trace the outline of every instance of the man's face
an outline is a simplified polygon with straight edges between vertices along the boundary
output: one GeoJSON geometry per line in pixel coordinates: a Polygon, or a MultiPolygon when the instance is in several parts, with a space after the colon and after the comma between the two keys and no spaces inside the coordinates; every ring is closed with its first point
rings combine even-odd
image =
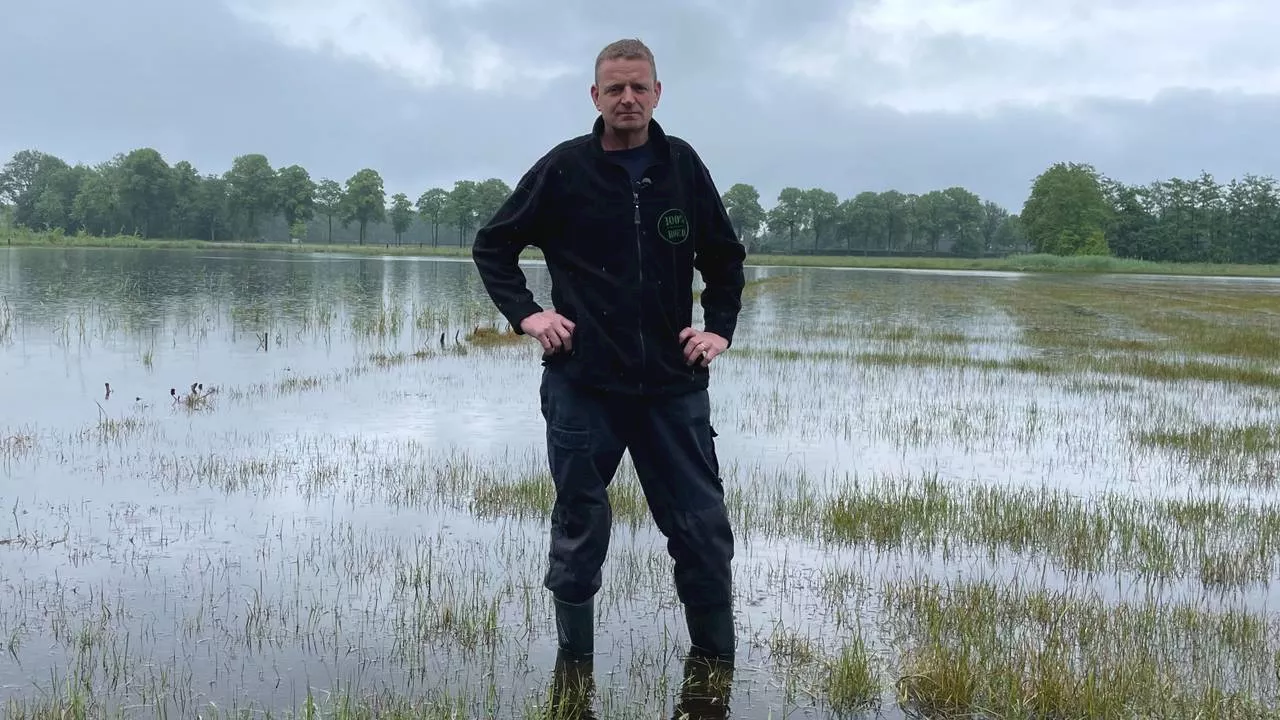
{"type": "Polygon", "coordinates": [[[597,80],[591,89],[592,98],[606,125],[616,130],[633,131],[647,127],[661,94],[661,84],[654,80],[651,65],[645,59],[613,59],[602,62],[597,73],[597,80]]]}

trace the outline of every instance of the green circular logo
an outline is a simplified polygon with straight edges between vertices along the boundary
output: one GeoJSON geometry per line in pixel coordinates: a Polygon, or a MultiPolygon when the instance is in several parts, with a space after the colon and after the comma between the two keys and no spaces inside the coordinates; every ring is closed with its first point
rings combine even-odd
{"type": "Polygon", "coordinates": [[[688,239],[690,232],[689,222],[683,210],[674,207],[662,213],[657,222],[659,235],[667,242],[674,245],[682,243],[688,239]]]}

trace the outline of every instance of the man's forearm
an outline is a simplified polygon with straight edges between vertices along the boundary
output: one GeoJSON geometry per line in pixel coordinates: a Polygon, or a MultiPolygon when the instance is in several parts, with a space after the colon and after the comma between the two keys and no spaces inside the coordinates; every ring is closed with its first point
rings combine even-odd
{"type": "Polygon", "coordinates": [[[705,286],[702,293],[701,302],[704,312],[704,330],[723,336],[731,345],[741,307],[741,296],[745,284],[743,271],[740,264],[735,271],[731,261],[718,273],[704,272],[705,286]]]}
{"type": "Polygon", "coordinates": [[[499,311],[518,334],[522,332],[519,325],[523,319],[542,310],[541,306],[535,301],[532,292],[528,289],[526,277],[518,265],[521,248],[517,246],[483,241],[478,233],[472,256],[487,293],[499,311]]]}
{"type": "Polygon", "coordinates": [[[731,344],[741,306],[741,297],[745,285],[744,266],[746,255],[745,247],[738,239],[723,203],[709,171],[695,152],[695,160],[698,170],[696,189],[698,195],[699,217],[698,245],[693,263],[705,282],[701,303],[704,310],[704,330],[719,335],[731,344]]]}
{"type": "Polygon", "coordinates": [[[477,232],[472,251],[473,260],[487,293],[497,308],[508,321],[517,334],[523,333],[521,323],[525,318],[542,310],[527,285],[527,279],[519,265],[519,257],[525,246],[540,246],[542,195],[545,191],[545,163],[540,161],[521,178],[513,192],[485,225],[477,232]]]}

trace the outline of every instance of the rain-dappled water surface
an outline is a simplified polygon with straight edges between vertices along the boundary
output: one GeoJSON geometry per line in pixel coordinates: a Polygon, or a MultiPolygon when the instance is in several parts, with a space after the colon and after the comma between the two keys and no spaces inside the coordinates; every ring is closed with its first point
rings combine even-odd
{"type": "MultiPolygon", "coordinates": [[[[156,250],[22,249],[0,253],[0,683],[9,716],[50,716],[77,703],[131,716],[205,716],[254,711],[333,713],[340,702],[428,717],[546,716],[555,683],[552,609],[541,585],[551,491],[545,472],[536,344],[509,334],[467,261],[359,256],[156,250]]],[[[740,648],[729,691],[683,705],[685,712],[751,718],[987,711],[993,716],[1211,715],[1248,718],[1273,708],[1280,638],[1270,594],[1280,537],[1280,282],[750,267],[737,338],[713,372],[713,418],[739,543],[735,569],[740,648]]],[[[602,593],[591,706],[598,717],[670,717],[680,696],[686,635],[664,548],[628,466],[612,489],[615,529],[602,593]]],[[[544,270],[525,267],[538,300],[549,302],[544,270]]]]}

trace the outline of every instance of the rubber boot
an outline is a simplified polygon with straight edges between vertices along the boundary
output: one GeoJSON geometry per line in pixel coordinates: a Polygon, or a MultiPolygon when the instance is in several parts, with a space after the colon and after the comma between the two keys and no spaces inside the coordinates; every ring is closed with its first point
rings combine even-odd
{"type": "Polygon", "coordinates": [[[582,662],[592,659],[594,651],[594,628],[593,597],[581,603],[569,603],[554,597],[555,613],[560,654],[569,662],[582,662]]]}
{"type": "Polygon", "coordinates": [[[685,606],[685,614],[691,643],[690,656],[695,657],[713,659],[726,663],[733,663],[736,649],[734,620],[731,607],[708,609],[696,609],[685,606]]]}

